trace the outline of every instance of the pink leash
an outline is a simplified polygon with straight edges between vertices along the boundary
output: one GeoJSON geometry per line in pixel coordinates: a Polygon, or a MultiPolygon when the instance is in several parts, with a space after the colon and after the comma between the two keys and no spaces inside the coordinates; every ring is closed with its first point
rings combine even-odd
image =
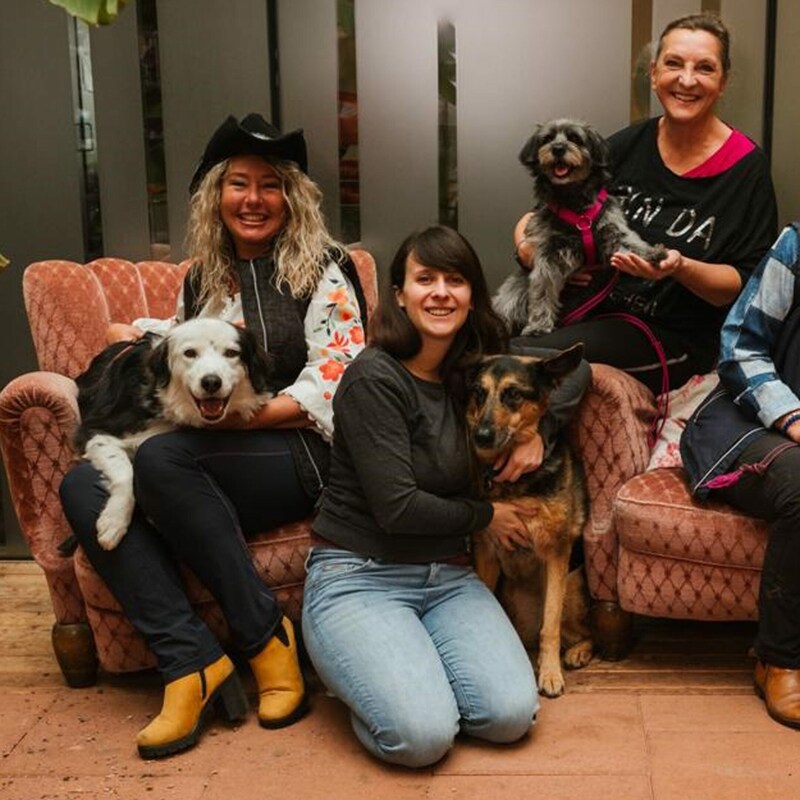
{"type": "Polygon", "coordinates": [[[640,319],[628,313],[620,312],[599,315],[593,319],[614,318],[628,322],[641,330],[649,340],[656,353],[662,369],[661,393],[656,397],[657,407],[657,413],[648,431],[647,440],[651,449],[654,447],[665,425],[669,412],[669,393],[670,389],[669,372],[666,355],[662,344],[647,324],[640,319]]]}
{"type": "MultiPolygon", "coordinates": [[[[669,409],[669,373],[666,356],[661,343],[646,323],[631,314],[621,312],[600,315],[594,319],[613,318],[628,322],[641,330],[649,340],[655,351],[662,368],[662,377],[661,392],[657,398],[657,413],[649,430],[647,437],[650,448],[654,447],[667,420],[669,409]]],[[[607,189],[601,189],[594,204],[581,214],[549,203],[548,208],[563,221],[577,228],[581,233],[586,265],[590,268],[596,264],[596,250],[592,228],[594,220],[599,216],[608,197],[607,189]]],[[[573,324],[581,320],[608,297],[619,279],[619,272],[615,270],[610,280],[603,288],[577,308],[565,315],[561,322],[561,327],[573,324]]]]}
{"type": "Polygon", "coordinates": [[[758,475],[763,475],[769,466],[780,454],[793,447],[797,446],[796,442],[790,441],[781,444],[772,449],[761,461],[750,464],[743,464],[732,472],[719,475],[703,484],[703,488],[714,489],[718,489],[727,487],[736,484],[745,473],[752,473],[758,475]]]}
{"type": "MultiPolygon", "coordinates": [[[[564,222],[577,228],[581,235],[586,267],[590,270],[597,266],[597,255],[592,226],[594,222],[600,214],[608,198],[608,193],[606,189],[601,189],[594,204],[586,210],[580,213],[552,204],[548,205],[549,210],[564,222]]],[[[609,282],[600,290],[582,304],[564,316],[560,323],[563,327],[577,322],[603,301],[611,292],[619,279],[619,273],[615,270],[609,282]]]]}

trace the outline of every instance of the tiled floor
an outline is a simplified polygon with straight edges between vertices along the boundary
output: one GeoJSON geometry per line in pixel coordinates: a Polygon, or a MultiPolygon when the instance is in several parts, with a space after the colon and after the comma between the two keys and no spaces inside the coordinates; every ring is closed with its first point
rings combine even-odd
{"type": "Polygon", "coordinates": [[[134,734],[159,710],[160,690],[156,676],[103,677],[95,688],[72,691],[63,685],[49,649],[51,612],[43,577],[34,564],[0,564],[0,788],[2,800],[63,800],[77,798],[229,800],[284,797],[331,800],[356,797],[443,800],[527,797],[554,800],[590,797],[605,800],[788,799],[800,797],[800,734],[771,722],[750,687],[750,662],[745,652],[753,627],[664,623],[640,625],[640,641],[630,659],[620,664],[595,663],[568,678],[568,693],[560,699],[544,701],[537,725],[523,742],[511,747],[494,747],[465,739],[435,768],[417,772],[388,767],[368,757],[352,737],[343,707],[317,690],[311,715],[284,731],[264,731],[252,716],[235,729],[214,723],[193,751],[159,762],[142,762],[135,753],[134,734]]]}

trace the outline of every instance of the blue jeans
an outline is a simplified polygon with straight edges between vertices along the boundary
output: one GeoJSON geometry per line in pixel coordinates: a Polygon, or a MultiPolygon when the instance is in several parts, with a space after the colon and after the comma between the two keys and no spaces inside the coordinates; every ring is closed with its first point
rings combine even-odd
{"type": "Polygon", "coordinates": [[[471,568],[444,564],[391,564],[332,548],[314,548],[308,558],[303,611],[303,631],[307,651],[323,683],[351,709],[351,723],[358,738],[373,755],[390,762],[416,768],[433,764],[446,754],[459,731],[496,743],[515,742],[529,730],[538,708],[538,695],[530,659],[499,603],[471,568]]]}

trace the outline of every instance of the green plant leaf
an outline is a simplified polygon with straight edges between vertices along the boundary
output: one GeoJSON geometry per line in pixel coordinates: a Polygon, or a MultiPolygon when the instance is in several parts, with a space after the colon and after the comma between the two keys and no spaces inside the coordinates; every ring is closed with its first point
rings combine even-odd
{"type": "Polygon", "coordinates": [[[129,0],[49,0],[52,4],[63,8],[70,14],[92,25],[107,25],[113,22],[129,0]]]}
{"type": "Polygon", "coordinates": [[[0,270],[4,269],[6,267],[10,264],[10,261],[6,258],[0,252],[0,270]]]}

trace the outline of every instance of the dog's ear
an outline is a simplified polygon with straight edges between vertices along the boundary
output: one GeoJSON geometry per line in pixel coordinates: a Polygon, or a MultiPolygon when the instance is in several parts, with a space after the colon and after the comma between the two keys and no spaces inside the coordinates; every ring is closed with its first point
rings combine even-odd
{"type": "Polygon", "coordinates": [[[467,363],[464,368],[462,373],[466,394],[468,399],[471,393],[473,386],[477,380],[485,364],[485,358],[477,358],[467,363]]]}
{"type": "Polygon", "coordinates": [[[580,342],[556,354],[542,359],[533,364],[536,374],[536,382],[547,389],[555,388],[563,379],[567,375],[578,367],[583,357],[584,349],[584,343],[580,342]]]}
{"type": "Polygon", "coordinates": [[[538,152],[541,145],[541,141],[542,125],[540,124],[535,128],[534,132],[523,147],[519,155],[520,162],[531,172],[538,164],[538,152]]]}
{"type": "Polygon", "coordinates": [[[249,330],[242,328],[237,328],[241,354],[241,360],[247,371],[249,379],[254,391],[259,395],[270,391],[269,381],[274,371],[274,357],[266,352],[254,334],[249,330]]]}
{"type": "Polygon", "coordinates": [[[156,388],[164,388],[169,384],[170,378],[169,355],[168,337],[164,337],[154,348],[148,360],[148,365],[153,376],[156,388]]]}
{"type": "Polygon", "coordinates": [[[604,175],[603,179],[604,183],[608,182],[611,178],[610,171],[610,150],[606,140],[593,126],[587,126],[586,131],[588,148],[593,161],[596,167],[604,171],[604,175]]]}

